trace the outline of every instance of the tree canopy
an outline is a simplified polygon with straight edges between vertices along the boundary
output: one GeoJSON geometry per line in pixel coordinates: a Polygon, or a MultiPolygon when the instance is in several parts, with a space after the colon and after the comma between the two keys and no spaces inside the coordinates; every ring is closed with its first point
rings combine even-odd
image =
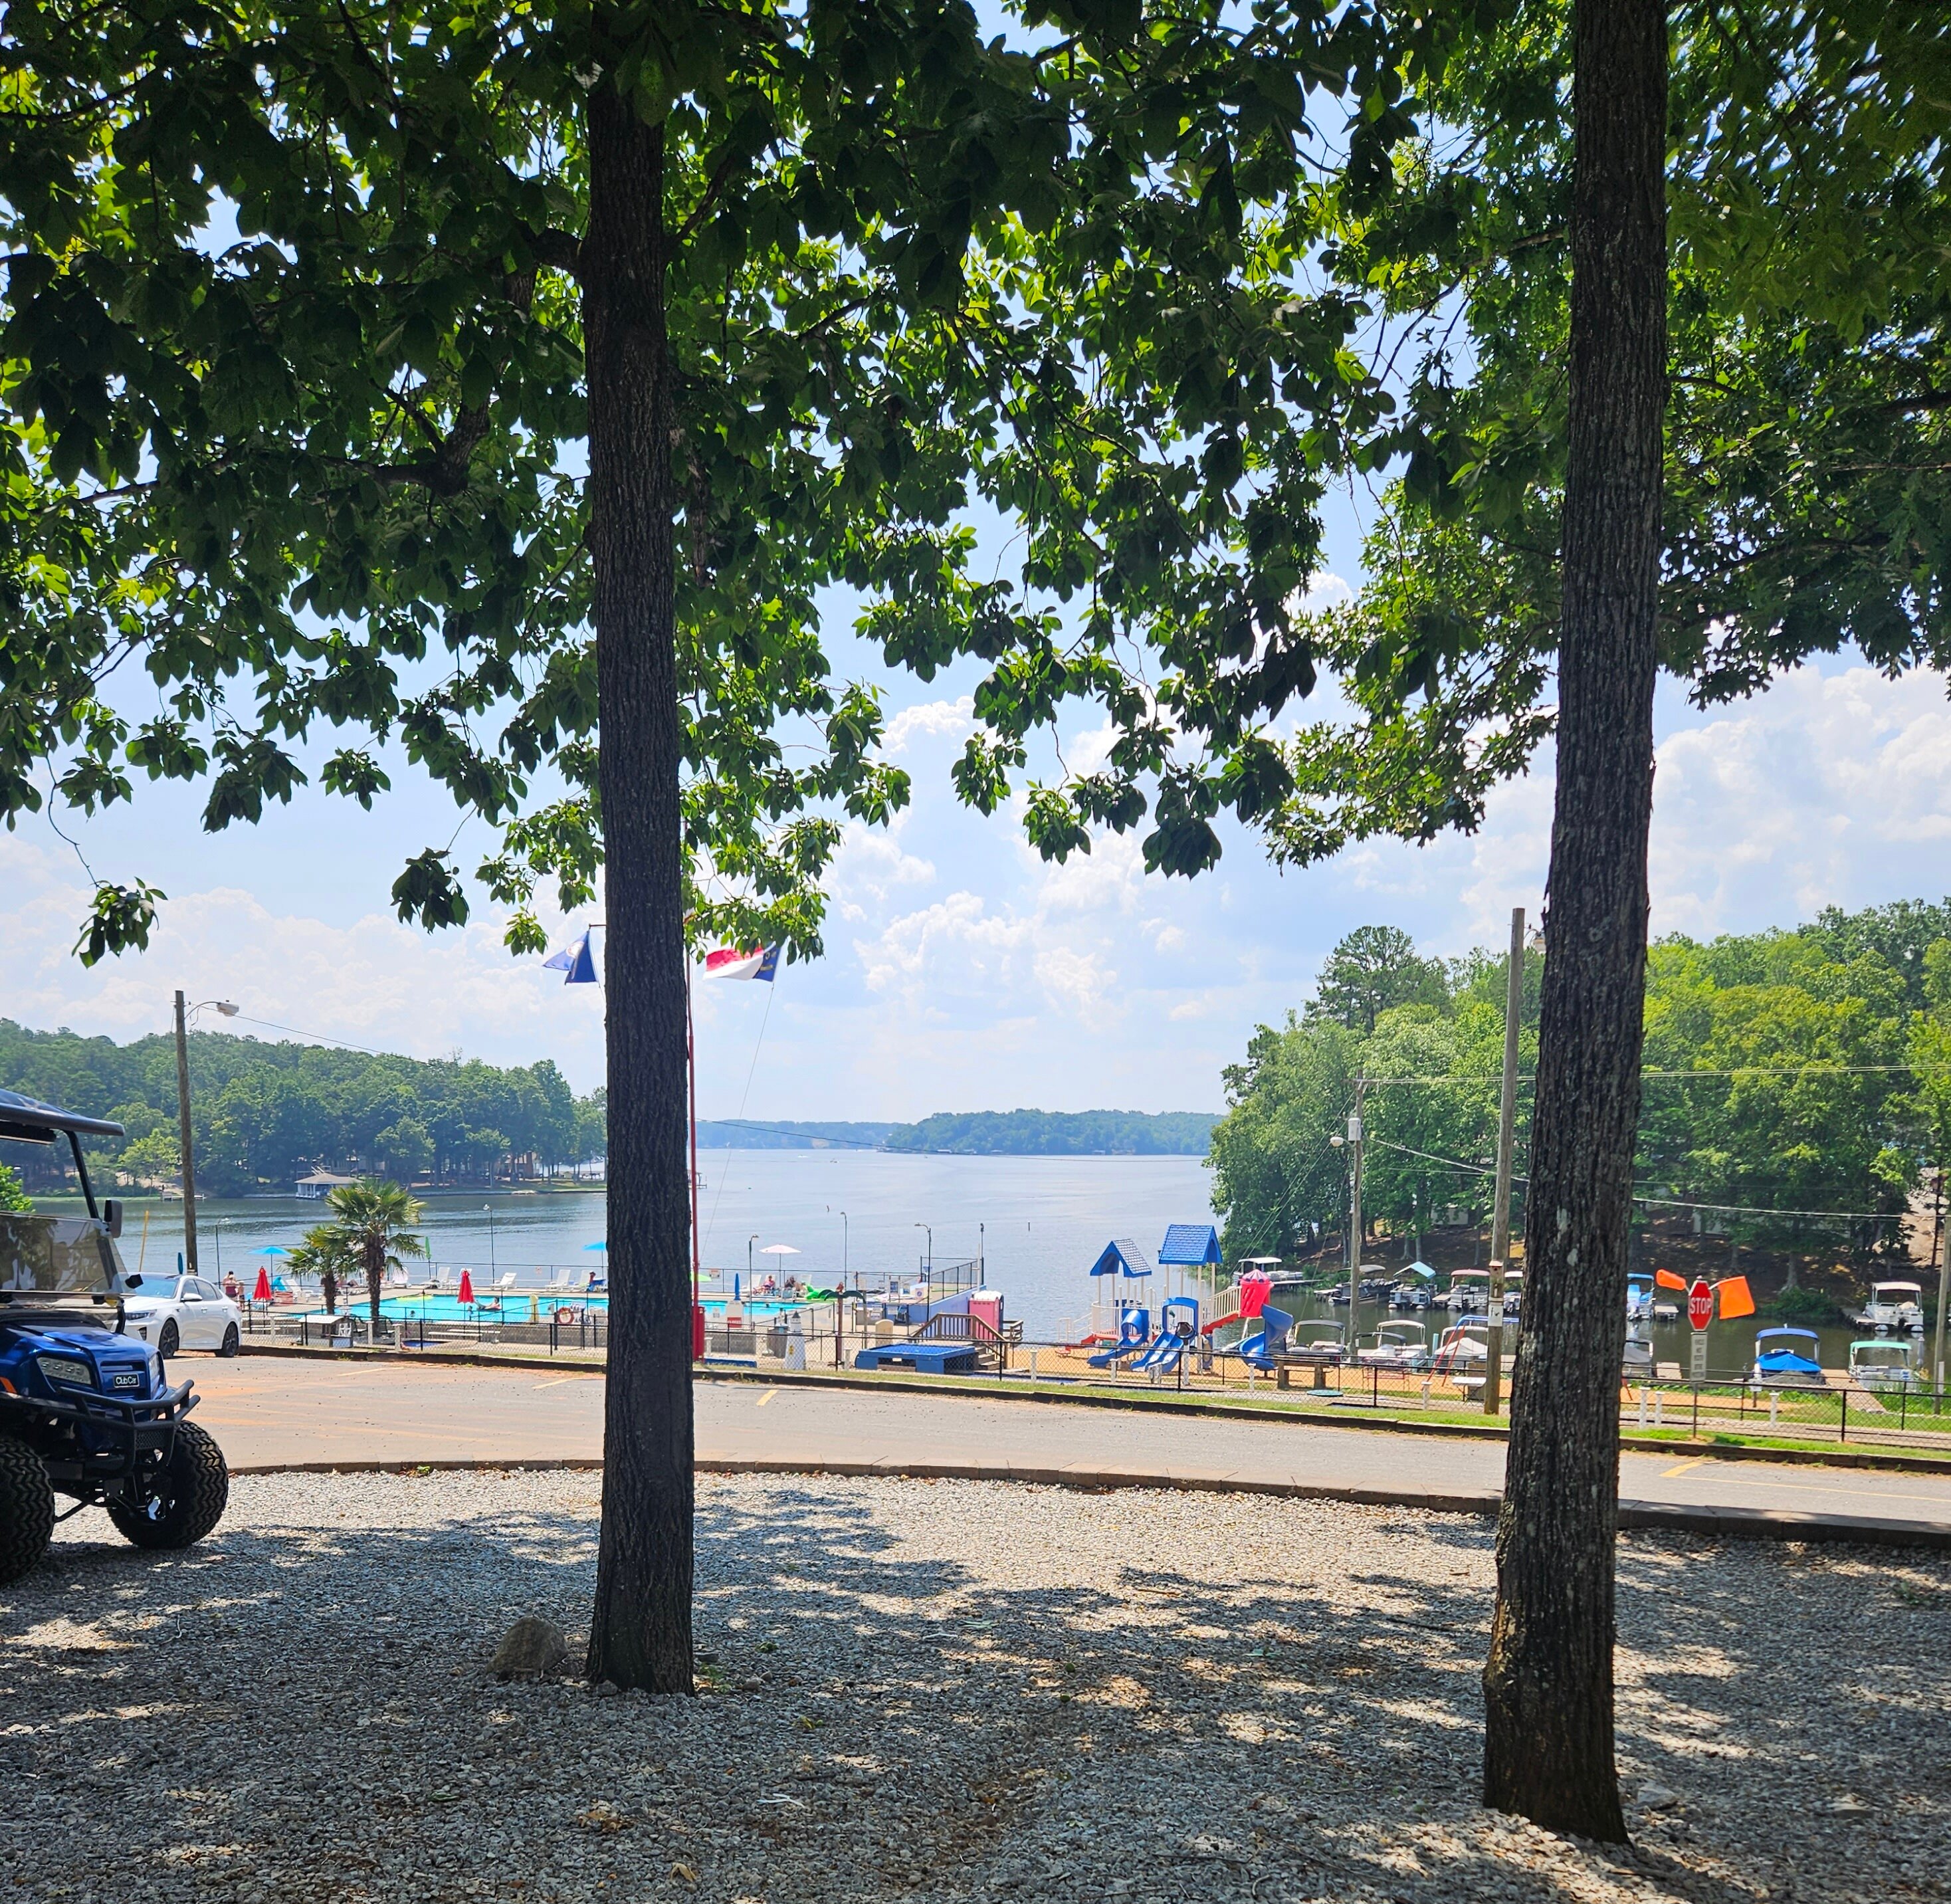
{"type": "MultiPolygon", "coordinates": [[[[1740,1238],[1786,1248],[1823,1239],[1845,1251],[1896,1239],[1896,1222],[1924,1173],[1951,1160],[1951,907],[1904,901],[1849,915],[1832,907],[1796,930],[1657,941],[1648,957],[1644,1091],[1635,1174],[1643,1217],[1708,1206],[1703,1220],[1740,1238]],[[1859,1213],[1864,1221],[1796,1213],[1859,1213]]],[[[1489,1210],[1503,1043],[1504,960],[1481,952],[1447,966],[1431,960],[1439,994],[1383,1009],[1369,1034],[1315,1007],[1255,1033],[1244,1062],[1226,1072],[1228,1112],[1213,1133],[1214,1196],[1228,1257],[1294,1249],[1346,1225],[1346,1156],[1328,1147],[1353,1106],[1356,1078],[1366,1076],[1364,1215],[1405,1238],[1449,1206],[1477,1221],[1489,1210]]],[[[1526,959],[1526,1017],[1521,1032],[1519,1175],[1526,1150],[1541,957],[1526,959]]]]}
{"type": "MultiPolygon", "coordinates": [[[[451,1181],[510,1170],[551,1172],[604,1153],[604,1093],[577,1098],[551,1060],[510,1069],[456,1058],[429,1061],[198,1031],[189,1036],[197,1185],[204,1194],[237,1196],[268,1186],[285,1190],[314,1166],[451,1181]]],[[[30,1031],[0,1019],[0,1078],[42,1100],[123,1123],[127,1143],[90,1150],[91,1170],[142,1178],[173,1176],[176,1167],[177,1107],[173,1039],[158,1035],[120,1045],[106,1038],[30,1031]]],[[[64,1157],[37,1147],[8,1146],[30,1184],[45,1193],[66,1185],[64,1157]]]]}

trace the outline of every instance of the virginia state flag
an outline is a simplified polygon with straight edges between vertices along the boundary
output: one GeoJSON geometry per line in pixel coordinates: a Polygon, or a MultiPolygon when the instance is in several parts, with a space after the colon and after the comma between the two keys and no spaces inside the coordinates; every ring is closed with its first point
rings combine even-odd
{"type": "Polygon", "coordinates": [[[543,961],[545,969],[562,970],[566,973],[564,984],[595,983],[598,982],[592,953],[590,931],[587,928],[576,942],[543,961]]]}

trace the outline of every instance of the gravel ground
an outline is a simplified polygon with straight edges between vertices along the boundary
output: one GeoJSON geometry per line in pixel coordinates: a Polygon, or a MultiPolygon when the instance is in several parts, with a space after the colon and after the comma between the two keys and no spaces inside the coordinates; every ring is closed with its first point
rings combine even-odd
{"type": "Polygon", "coordinates": [[[1133,1493],[1093,1496],[998,1484],[738,1478],[700,1483],[700,1641],[711,1685],[697,1700],[601,1697],[574,1682],[498,1683],[485,1662],[509,1621],[532,1610],[576,1628],[591,1590],[597,1497],[593,1475],[448,1475],[241,1479],[219,1532],[187,1556],[139,1557],[91,1513],[62,1528],[48,1564],[0,1599],[0,1896],[89,1899],[1682,1899],[1944,1898],[1951,1867],[1951,1565],[1865,1550],[1631,1537],[1622,1547],[1621,1741],[1637,1849],[1605,1851],[1524,1827],[1474,1803],[1492,1555],[1487,1527],[1463,1517],[1239,1497],[1133,1493]]]}

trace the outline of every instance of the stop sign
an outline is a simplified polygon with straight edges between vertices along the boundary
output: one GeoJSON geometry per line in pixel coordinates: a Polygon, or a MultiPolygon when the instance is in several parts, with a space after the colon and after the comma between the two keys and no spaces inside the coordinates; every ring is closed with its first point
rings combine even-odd
{"type": "Polygon", "coordinates": [[[1712,1288],[1705,1279],[1697,1279],[1689,1291],[1687,1304],[1688,1317],[1692,1327],[1697,1331],[1707,1329],[1712,1319],[1714,1303],[1712,1288]]]}

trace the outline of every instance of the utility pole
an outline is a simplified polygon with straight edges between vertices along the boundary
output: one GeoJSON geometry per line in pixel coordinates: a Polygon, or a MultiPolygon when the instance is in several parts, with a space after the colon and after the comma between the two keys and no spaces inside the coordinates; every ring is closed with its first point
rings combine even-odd
{"type": "Polygon", "coordinates": [[[1941,1412],[1946,1384],[1946,1347],[1947,1300],[1951,1300],[1951,1222],[1943,1225],[1940,1253],[1940,1272],[1934,1344],[1934,1379],[1938,1407],[1941,1412]]]}
{"type": "Polygon", "coordinates": [[[1525,912],[1520,907],[1512,910],[1507,976],[1507,997],[1491,1253],[1487,1366],[1482,1394],[1484,1413],[1494,1416],[1500,1412],[1506,1278],[1509,1243],[1509,1221],[1516,1088],[1522,1003],[1525,912]]]}
{"type": "Polygon", "coordinates": [[[198,1244],[195,1224],[191,1097],[187,1053],[187,1016],[184,992],[178,989],[174,994],[176,1069],[179,1103],[179,1172],[183,1198],[185,1269],[192,1278],[198,1275],[198,1244]]]}
{"type": "Polygon", "coordinates": [[[1363,1232],[1361,1185],[1363,1145],[1363,1107],[1366,1089],[1366,1078],[1357,1078],[1355,1106],[1347,1120],[1347,1141],[1350,1153],[1350,1265],[1347,1352],[1349,1361],[1353,1361],[1359,1344],[1359,1310],[1363,1232]]]}

